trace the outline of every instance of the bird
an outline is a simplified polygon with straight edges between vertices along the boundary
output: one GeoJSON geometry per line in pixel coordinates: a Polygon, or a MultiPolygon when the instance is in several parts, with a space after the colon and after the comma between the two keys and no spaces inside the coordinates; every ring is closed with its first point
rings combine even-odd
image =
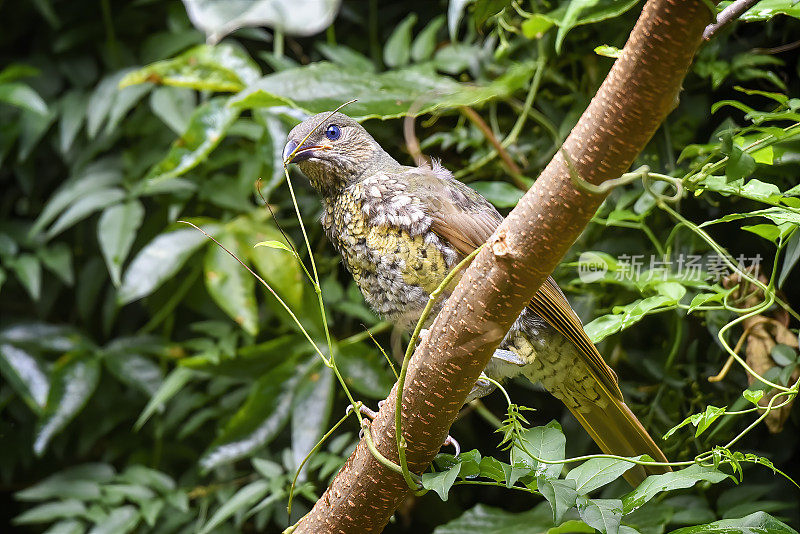
{"type": "MultiPolygon", "coordinates": [[[[456,264],[488,240],[504,218],[481,194],[458,180],[436,160],[416,166],[404,166],[387,153],[359,122],[340,112],[324,112],[309,117],[290,130],[283,154],[285,164],[296,164],[322,199],[322,227],[373,311],[405,331],[416,325],[430,296],[456,264]]],[[[547,279],[517,319],[484,370],[484,375],[499,382],[520,374],[541,385],[566,406],[604,453],[624,456],[648,455],[658,462],[667,462],[667,458],[624,401],[615,372],[608,366],[584,330],[581,321],[552,277],[547,279]]],[[[647,475],[669,472],[669,466],[634,466],[625,473],[626,480],[636,487],[647,475]]],[[[481,377],[466,401],[489,394],[494,388],[491,382],[481,377]]],[[[430,317],[435,317],[445,299],[441,299],[430,317]]]]}

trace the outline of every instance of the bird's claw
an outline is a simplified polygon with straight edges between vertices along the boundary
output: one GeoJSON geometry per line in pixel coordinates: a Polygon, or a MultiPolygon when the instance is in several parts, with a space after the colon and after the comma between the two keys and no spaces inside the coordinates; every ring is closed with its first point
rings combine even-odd
{"type": "MultiPolygon", "coordinates": [[[[456,439],[449,435],[448,435],[443,442],[442,447],[451,446],[455,449],[455,456],[459,455],[461,451],[460,445],[456,439]]],[[[379,413],[362,404],[359,404],[359,412],[363,415],[373,421],[378,414],[379,413]]],[[[380,410],[386,402],[385,399],[378,402],[378,410],[380,410]]],[[[349,414],[352,410],[354,406],[349,405],[346,410],[346,414],[349,414]]],[[[359,439],[363,439],[363,428],[359,432],[359,439]]]]}
{"type": "Polygon", "coordinates": [[[461,451],[460,445],[457,440],[450,435],[448,435],[444,441],[442,446],[444,447],[449,445],[453,447],[455,452],[454,456],[459,456],[461,451]]]}
{"type": "Polygon", "coordinates": [[[426,338],[427,337],[429,333],[429,329],[422,328],[420,331],[417,338],[418,342],[417,345],[421,344],[426,338]]]}
{"type": "MultiPolygon", "coordinates": [[[[361,403],[358,403],[358,409],[360,414],[366,417],[371,420],[374,420],[378,413],[361,403]]],[[[349,415],[353,409],[353,405],[349,405],[346,409],[346,415],[349,415]]],[[[359,439],[363,439],[363,427],[359,432],[359,439]]],[[[378,407],[380,407],[382,403],[379,402],[378,407]]]]}

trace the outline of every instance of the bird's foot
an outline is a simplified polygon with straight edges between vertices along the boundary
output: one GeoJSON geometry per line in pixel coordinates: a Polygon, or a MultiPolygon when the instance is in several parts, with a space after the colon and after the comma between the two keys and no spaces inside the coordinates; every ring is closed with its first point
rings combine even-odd
{"type": "Polygon", "coordinates": [[[503,349],[497,349],[494,353],[492,357],[493,360],[502,362],[518,366],[525,366],[528,362],[522,359],[515,353],[511,351],[503,349]]]}
{"type": "Polygon", "coordinates": [[[488,395],[496,389],[496,385],[487,379],[486,375],[482,374],[478,379],[464,402],[468,403],[474,400],[488,395]]]}
{"type": "MultiPolygon", "coordinates": [[[[455,451],[455,456],[459,455],[461,451],[460,445],[458,441],[450,435],[448,434],[441,447],[452,446],[455,451]]],[[[359,408],[359,412],[363,415],[373,421],[378,414],[379,413],[360,403],[359,408]]],[[[378,409],[379,411],[386,402],[385,399],[378,402],[378,409]]],[[[349,414],[352,409],[352,405],[347,407],[346,413],[349,414]]],[[[363,428],[359,433],[359,439],[363,438],[363,428]]]]}
{"type": "Polygon", "coordinates": [[[519,374],[528,363],[513,352],[505,349],[496,349],[485,370],[478,379],[469,394],[466,400],[467,403],[487,395],[494,391],[497,386],[493,382],[489,380],[487,374],[496,377],[504,377],[508,378],[519,374]]]}
{"type": "MultiPolygon", "coordinates": [[[[367,418],[371,421],[374,420],[378,413],[362,403],[358,403],[358,407],[359,413],[367,418]]],[[[359,431],[359,439],[362,439],[364,434],[363,426],[359,431]]],[[[353,410],[353,406],[349,405],[346,410],[346,414],[349,414],[353,410]]],[[[362,422],[362,425],[367,424],[359,417],[362,422]]],[[[381,403],[379,403],[379,408],[380,410],[381,403]]]]}
{"type": "Polygon", "coordinates": [[[453,446],[455,452],[454,456],[459,456],[461,451],[460,445],[457,440],[448,434],[443,443],[443,447],[449,446],[453,446]]]}
{"type": "Polygon", "coordinates": [[[421,329],[418,335],[417,341],[417,345],[421,344],[427,337],[429,333],[429,329],[424,328],[422,329],[421,329]]]}

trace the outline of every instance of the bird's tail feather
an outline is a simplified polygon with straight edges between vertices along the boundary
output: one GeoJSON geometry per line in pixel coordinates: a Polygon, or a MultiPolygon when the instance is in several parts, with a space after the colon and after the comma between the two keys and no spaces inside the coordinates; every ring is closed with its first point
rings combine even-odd
{"type": "MultiPolygon", "coordinates": [[[[620,399],[608,394],[605,402],[601,402],[596,405],[589,405],[585,404],[578,409],[571,409],[573,414],[604,453],[622,456],[636,456],[645,454],[660,462],[667,462],[666,457],[640,422],[624,402],[620,399]]],[[[636,465],[625,473],[624,478],[635,487],[645,479],[648,475],[665,473],[672,470],[667,466],[642,466],[636,465]]]]}

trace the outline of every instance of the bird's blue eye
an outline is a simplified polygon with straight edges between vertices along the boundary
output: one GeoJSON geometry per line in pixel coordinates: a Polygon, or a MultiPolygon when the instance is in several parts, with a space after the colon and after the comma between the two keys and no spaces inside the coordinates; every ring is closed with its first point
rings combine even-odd
{"type": "Polygon", "coordinates": [[[328,126],[325,132],[325,136],[331,141],[335,141],[340,138],[341,132],[340,127],[334,124],[328,126]]]}

